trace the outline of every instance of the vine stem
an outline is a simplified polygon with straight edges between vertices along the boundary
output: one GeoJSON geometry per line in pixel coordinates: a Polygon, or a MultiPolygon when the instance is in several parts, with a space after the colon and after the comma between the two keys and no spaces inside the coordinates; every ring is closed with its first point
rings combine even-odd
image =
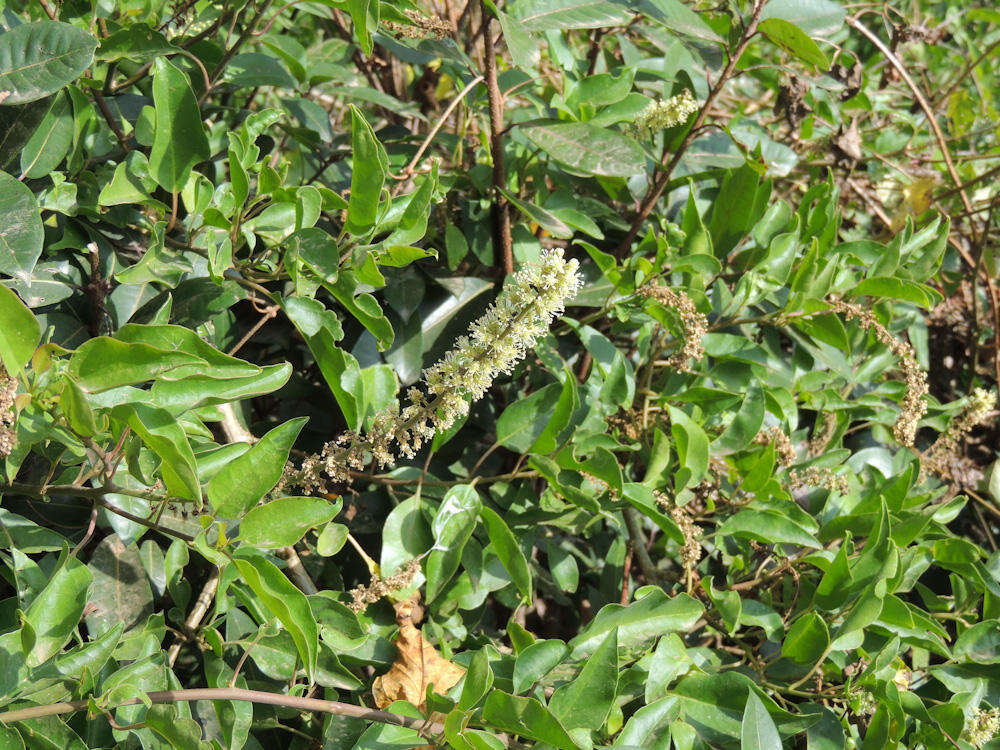
{"type": "MultiPolygon", "coordinates": [[[[233,688],[198,688],[148,692],[144,698],[132,698],[116,703],[114,708],[144,703],[146,699],[155,704],[190,702],[202,700],[218,701],[223,700],[240,701],[285,707],[299,710],[348,716],[370,721],[413,729],[424,735],[440,734],[445,730],[443,725],[426,720],[340,702],[231,687],[233,688]]],[[[77,700],[28,707],[0,713],[0,722],[9,723],[81,711],[89,707],[91,700],[77,700]]]]}
{"type": "Polygon", "coordinates": [[[506,187],[506,174],[503,147],[503,96],[499,89],[494,46],[495,42],[492,32],[492,19],[484,1],[481,5],[483,17],[484,55],[484,69],[489,105],[490,133],[490,150],[493,163],[493,202],[495,226],[495,249],[500,251],[505,273],[510,276],[514,272],[512,248],[512,239],[509,203],[501,191],[506,187]]]}

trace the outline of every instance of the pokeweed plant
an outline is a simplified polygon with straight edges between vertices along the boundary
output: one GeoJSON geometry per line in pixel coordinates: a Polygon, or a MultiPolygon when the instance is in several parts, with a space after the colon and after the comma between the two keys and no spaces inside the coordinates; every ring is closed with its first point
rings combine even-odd
{"type": "Polygon", "coordinates": [[[1000,555],[997,551],[996,382],[1000,361],[993,199],[982,187],[995,172],[996,11],[950,3],[843,7],[833,0],[401,2],[8,2],[0,8],[0,740],[9,748],[618,748],[978,748],[995,746],[1000,720],[1000,555]]]}

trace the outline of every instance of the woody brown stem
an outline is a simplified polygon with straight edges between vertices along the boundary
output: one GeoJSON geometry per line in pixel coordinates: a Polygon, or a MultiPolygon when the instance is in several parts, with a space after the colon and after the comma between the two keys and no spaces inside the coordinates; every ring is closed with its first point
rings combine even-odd
{"type": "Polygon", "coordinates": [[[506,176],[502,138],[503,130],[503,97],[498,85],[495,52],[495,40],[492,30],[492,21],[485,3],[483,3],[484,69],[489,104],[490,122],[490,148],[493,165],[493,178],[494,252],[502,258],[504,271],[509,275],[514,273],[512,246],[512,240],[509,203],[501,191],[506,187],[506,176]]]}

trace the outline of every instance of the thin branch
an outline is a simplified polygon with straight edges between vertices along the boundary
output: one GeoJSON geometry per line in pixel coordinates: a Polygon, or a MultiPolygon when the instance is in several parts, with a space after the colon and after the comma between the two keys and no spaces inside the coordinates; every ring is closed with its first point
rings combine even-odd
{"type": "Polygon", "coordinates": [[[506,188],[506,176],[502,138],[503,132],[503,98],[498,85],[495,53],[494,48],[495,42],[492,32],[492,21],[484,1],[482,5],[484,36],[484,65],[489,105],[490,127],[490,148],[493,165],[493,206],[495,227],[494,250],[502,259],[505,273],[509,275],[514,273],[512,246],[512,240],[509,203],[501,191],[506,188]]]}
{"type": "MultiPolygon", "coordinates": [[[[212,701],[231,700],[284,707],[299,710],[348,716],[374,722],[410,728],[426,736],[441,734],[445,726],[424,719],[395,714],[346,703],[237,688],[228,688],[199,688],[148,692],[144,698],[130,698],[114,704],[114,708],[144,703],[146,699],[155,704],[164,704],[205,700],[212,701]]],[[[88,708],[91,700],[76,700],[28,707],[0,713],[0,722],[8,723],[77,712],[88,708]]]]}
{"type": "Polygon", "coordinates": [[[752,11],[740,40],[715,84],[711,88],[704,103],[682,142],[673,154],[668,164],[658,176],[641,204],[638,215],[633,221],[629,231],[616,250],[617,258],[623,258],[670,182],[670,177],[684,154],[698,135],[706,120],[711,107],[735,72],[738,63],[756,33],[762,12],[768,0],[755,0],[752,11]]]}
{"type": "MultiPolygon", "coordinates": [[[[204,585],[196,601],[184,623],[183,628],[184,633],[189,637],[195,633],[215,597],[218,588],[220,576],[220,569],[216,566],[204,585]]],[[[171,645],[167,655],[168,666],[173,667],[183,644],[183,640],[179,636],[171,645]]]]}

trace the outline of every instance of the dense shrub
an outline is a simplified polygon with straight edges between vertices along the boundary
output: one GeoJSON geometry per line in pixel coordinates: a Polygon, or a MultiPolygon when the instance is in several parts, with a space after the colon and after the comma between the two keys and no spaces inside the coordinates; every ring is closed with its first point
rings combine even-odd
{"type": "Polygon", "coordinates": [[[833,0],[609,0],[214,2],[11,2],[0,13],[0,598],[0,741],[8,748],[633,748],[984,748],[1000,725],[1000,578],[996,388],[1000,359],[994,205],[999,12],[956,2],[843,7],[833,0]]]}

